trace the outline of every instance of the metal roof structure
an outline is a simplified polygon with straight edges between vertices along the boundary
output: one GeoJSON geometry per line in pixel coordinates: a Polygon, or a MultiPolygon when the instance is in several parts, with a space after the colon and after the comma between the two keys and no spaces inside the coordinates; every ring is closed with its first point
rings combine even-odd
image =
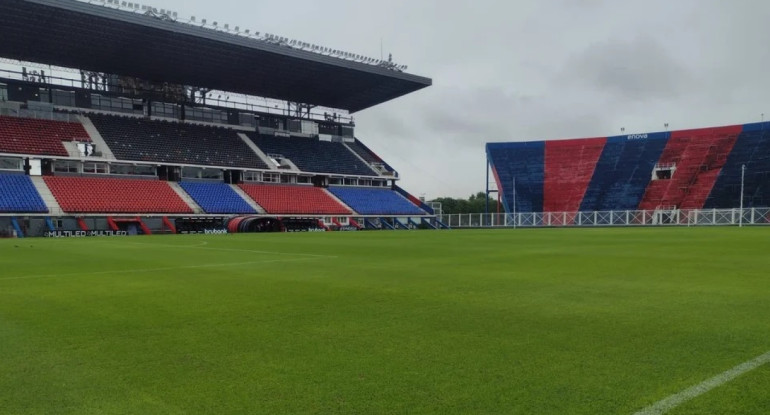
{"type": "Polygon", "coordinates": [[[262,41],[233,34],[126,11],[69,0],[1,0],[0,7],[3,23],[0,27],[0,57],[139,78],[152,81],[194,86],[347,110],[352,113],[374,106],[432,85],[431,79],[389,69],[262,41]]]}

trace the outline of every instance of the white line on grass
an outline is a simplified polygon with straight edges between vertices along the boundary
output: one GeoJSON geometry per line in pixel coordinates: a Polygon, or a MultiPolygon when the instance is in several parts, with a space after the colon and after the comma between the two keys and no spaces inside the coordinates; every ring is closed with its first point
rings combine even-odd
{"type": "Polygon", "coordinates": [[[770,363],[770,351],[764,354],[737,366],[711,378],[701,383],[676,394],[670,396],[634,414],[635,415],[661,415],[666,413],[674,408],[715,388],[729,382],[746,373],[756,369],[765,364],[770,363]]]}
{"type": "Polygon", "coordinates": [[[135,269],[129,269],[102,271],[57,274],[34,275],[0,278],[0,281],[12,280],[31,279],[50,278],[93,275],[116,274],[123,274],[166,271],[186,269],[229,267],[270,263],[291,262],[308,261],[316,258],[296,258],[294,259],[282,259],[242,262],[194,265],[182,266],[166,267],[135,269]]]}

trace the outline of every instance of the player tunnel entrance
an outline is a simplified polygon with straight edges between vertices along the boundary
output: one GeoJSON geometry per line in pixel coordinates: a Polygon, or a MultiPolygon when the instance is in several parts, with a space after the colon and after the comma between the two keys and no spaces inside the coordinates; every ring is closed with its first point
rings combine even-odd
{"type": "Polygon", "coordinates": [[[284,232],[284,227],[279,218],[246,216],[247,217],[237,217],[230,220],[227,225],[227,229],[229,233],[255,233],[278,232],[284,232]]]}

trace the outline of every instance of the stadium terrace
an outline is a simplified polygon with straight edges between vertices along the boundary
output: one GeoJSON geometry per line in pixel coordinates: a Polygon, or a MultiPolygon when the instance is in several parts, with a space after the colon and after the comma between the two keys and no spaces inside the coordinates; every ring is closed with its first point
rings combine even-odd
{"type": "MultiPolygon", "coordinates": [[[[487,189],[488,194],[496,192],[505,215],[484,219],[513,226],[656,225],[726,225],[761,224],[770,222],[770,158],[770,123],[761,123],[583,139],[496,143],[486,144],[488,169],[492,174],[498,191],[487,189]]],[[[446,221],[455,225],[460,218],[453,218],[446,221]]]]}

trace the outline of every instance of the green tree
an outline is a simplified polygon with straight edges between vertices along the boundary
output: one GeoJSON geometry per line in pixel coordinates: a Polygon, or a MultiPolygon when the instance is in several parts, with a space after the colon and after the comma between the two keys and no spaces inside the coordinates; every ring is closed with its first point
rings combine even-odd
{"type": "MultiPolygon", "coordinates": [[[[442,197],[434,199],[433,202],[438,202],[442,204],[443,214],[450,214],[484,213],[486,208],[485,193],[483,192],[479,192],[472,195],[467,199],[458,199],[447,197],[442,197]]],[[[497,202],[494,198],[489,198],[490,211],[496,211],[496,206],[497,202]]]]}

